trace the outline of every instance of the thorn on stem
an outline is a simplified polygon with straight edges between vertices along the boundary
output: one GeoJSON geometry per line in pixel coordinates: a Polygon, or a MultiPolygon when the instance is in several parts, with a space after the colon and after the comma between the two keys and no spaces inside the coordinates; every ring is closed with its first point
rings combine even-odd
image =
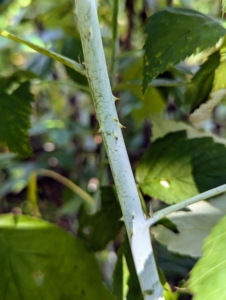
{"type": "Polygon", "coordinates": [[[114,137],[117,141],[118,140],[118,136],[117,136],[116,132],[113,132],[114,137]]]}
{"type": "Polygon", "coordinates": [[[120,98],[113,96],[114,100],[115,101],[120,100],[120,98]]]}
{"type": "Polygon", "coordinates": [[[113,116],[112,117],[113,121],[118,122],[119,122],[118,119],[113,116]]]}
{"type": "Polygon", "coordinates": [[[122,128],[127,128],[125,126],[120,123],[118,123],[119,128],[124,129],[122,128]]]}
{"type": "Polygon", "coordinates": [[[88,35],[91,39],[93,34],[92,32],[92,29],[93,28],[89,27],[88,31],[88,35]]]}

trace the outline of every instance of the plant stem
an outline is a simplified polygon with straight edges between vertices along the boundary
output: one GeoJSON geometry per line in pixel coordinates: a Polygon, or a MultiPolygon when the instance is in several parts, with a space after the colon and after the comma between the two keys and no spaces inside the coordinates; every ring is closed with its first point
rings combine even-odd
{"type": "Polygon", "coordinates": [[[35,171],[36,173],[36,174],[44,176],[50,177],[56,180],[70,189],[82,199],[90,206],[92,207],[94,205],[94,201],[92,197],[86,192],[78,186],[68,179],[60,174],[50,170],[46,169],[39,169],[35,171]]]}
{"type": "Polygon", "coordinates": [[[85,70],[82,65],[64,56],[48,50],[44,48],[34,44],[30,42],[20,38],[7,32],[3,30],[0,30],[0,35],[7,38],[12,40],[23,44],[42,54],[51,58],[62,63],[67,66],[73,69],[83,75],[86,76],[86,74],[85,70]]]}
{"type": "Polygon", "coordinates": [[[115,98],[112,94],[110,83],[107,70],[97,14],[96,0],[75,0],[76,14],[82,43],[87,75],[99,123],[110,165],[113,175],[121,207],[135,265],[143,294],[145,300],[151,300],[162,299],[162,288],[157,271],[150,239],[149,228],[145,225],[146,217],[143,212],[129,160],[115,106],[115,98]]]}
{"type": "Polygon", "coordinates": [[[226,192],[226,184],[223,185],[218,187],[202,193],[176,204],[170,206],[161,210],[160,210],[153,214],[153,217],[147,220],[146,223],[147,227],[151,226],[158,221],[167,215],[174,212],[184,208],[188,206],[201,200],[204,200],[222,193],[225,192],[226,192]]]}

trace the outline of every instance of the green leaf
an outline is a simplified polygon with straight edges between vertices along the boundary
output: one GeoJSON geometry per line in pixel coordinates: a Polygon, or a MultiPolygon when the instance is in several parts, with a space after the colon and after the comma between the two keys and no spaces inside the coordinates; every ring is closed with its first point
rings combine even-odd
{"type": "Polygon", "coordinates": [[[222,300],[226,299],[225,279],[226,273],[226,253],[225,249],[226,227],[226,217],[223,217],[212,230],[211,234],[207,238],[204,245],[203,250],[204,253],[202,258],[200,259],[191,272],[191,277],[189,283],[190,289],[194,294],[193,300],[210,300],[215,299],[222,300]]]}
{"type": "Polygon", "coordinates": [[[212,89],[214,78],[214,73],[220,63],[220,54],[218,50],[211,55],[209,57],[207,61],[203,64],[201,66],[199,70],[194,76],[191,81],[187,86],[185,93],[185,100],[184,105],[189,107],[189,111],[191,112],[203,102],[206,101],[212,89]]]}
{"type": "MultiPolygon", "coordinates": [[[[71,59],[75,61],[78,60],[81,62],[84,62],[83,52],[81,42],[82,41],[78,38],[72,38],[64,41],[64,45],[62,51],[62,55],[71,59]]],[[[88,85],[87,78],[83,76],[71,68],[65,65],[66,70],[71,79],[76,82],[83,85],[88,85]]]]}
{"type": "Polygon", "coordinates": [[[215,71],[215,73],[213,85],[213,91],[218,91],[218,90],[226,88],[226,79],[225,81],[226,75],[226,40],[225,37],[222,45],[220,49],[220,63],[218,67],[215,71]]]}
{"type": "Polygon", "coordinates": [[[157,242],[155,242],[155,247],[156,259],[158,266],[162,269],[164,273],[167,278],[173,278],[171,277],[178,278],[184,278],[184,275],[189,273],[190,271],[194,266],[194,264],[198,261],[195,258],[187,256],[182,256],[178,254],[171,252],[169,252],[165,246],[157,242]]]}
{"type": "Polygon", "coordinates": [[[13,73],[9,76],[1,76],[0,74],[0,90],[7,89],[11,87],[14,83],[19,84],[17,83],[24,82],[25,80],[29,81],[28,80],[38,77],[35,74],[29,71],[25,70],[19,70],[13,73]]]}
{"type": "MultiPolygon", "coordinates": [[[[179,233],[175,233],[162,225],[154,226],[151,230],[156,240],[161,243],[167,246],[168,250],[177,253],[184,255],[188,255],[194,257],[198,257],[202,256],[202,251],[203,243],[205,239],[209,234],[212,228],[224,215],[226,211],[226,207],[222,208],[214,207],[212,204],[205,201],[201,201],[199,202],[188,206],[189,212],[182,211],[171,213],[167,217],[178,229],[179,233]]],[[[220,199],[224,200],[222,202],[226,203],[224,194],[223,199],[221,198],[217,199],[218,203],[220,199]]]]}
{"type": "Polygon", "coordinates": [[[222,15],[224,15],[226,11],[226,0],[222,0],[222,15]]]}
{"type": "Polygon", "coordinates": [[[144,57],[143,82],[143,93],[147,88],[148,84],[159,74],[164,72],[169,66],[174,65],[185,59],[187,57],[197,52],[205,49],[214,46],[221,37],[226,34],[226,30],[216,20],[211,17],[190,9],[168,7],[156,13],[150,17],[145,31],[147,35],[147,38],[144,47],[145,53],[144,57]]]}
{"type": "Polygon", "coordinates": [[[163,98],[159,91],[156,88],[152,87],[148,87],[146,92],[144,96],[142,98],[141,87],[141,86],[134,84],[128,88],[131,92],[133,94],[138,98],[142,105],[141,107],[133,110],[132,114],[136,122],[144,122],[151,114],[160,113],[162,112],[165,106],[165,103],[163,98]]]}
{"type": "Polygon", "coordinates": [[[118,300],[124,300],[128,291],[128,284],[127,286],[129,275],[128,266],[127,266],[125,258],[123,254],[124,250],[124,247],[121,245],[117,253],[117,260],[113,274],[112,279],[113,277],[112,289],[113,295],[115,295],[117,299],[118,300]]]}
{"type": "Polygon", "coordinates": [[[135,268],[128,240],[127,238],[121,245],[117,253],[118,257],[113,275],[113,292],[117,299],[120,300],[126,299],[129,300],[143,300],[142,292],[141,291],[140,286],[135,268]]]}
{"type": "Polygon", "coordinates": [[[121,215],[122,217],[120,206],[117,197],[116,192],[114,188],[109,186],[101,187],[101,194],[102,206],[100,211],[93,215],[88,215],[83,209],[80,214],[79,219],[79,233],[83,238],[87,240],[87,241],[95,251],[101,250],[105,248],[108,242],[115,239],[123,225],[123,222],[120,221],[121,215]],[[85,231],[88,227],[88,232],[85,231]]]}
{"type": "Polygon", "coordinates": [[[226,169],[226,148],[221,144],[215,144],[211,138],[186,139],[186,133],[183,131],[168,134],[168,135],[154,142],[150,148],[145,154],[137,167],[136,174],[137,181],[143,192],[152,197],[160,199],[168,203],[176,203],[191,197],[199,193],[218,186],[225,183],[226,169]]]}
{"type": "Polygon", "coordinates": [[[30,127],[30,123],[29,119],[32,111],[31,104],[34,100],[32,95],[29,90],[29,82],[23,82],[12,94],[8,94],[4,91],[0,92],[0,142],[7,145],[10,151],[18,154],[23,157],[29,156],[31,153],[31,147],[29,141],[28,130],[30,127]]]}
{"type": "Polygon", "coordinates": [[[102,284],[100,272],[96,261],[93,254],[82,241],[74,237],[57,226],[42,220],[21,215],[17,216],[10,214],[0,215],[0,267],[1,271],[0,292],[2,299],[25,300],[41,300],[45,299],[52,300],[70,300],[79,299],[83,300],[104,299],[114,299],[102,284]]]}

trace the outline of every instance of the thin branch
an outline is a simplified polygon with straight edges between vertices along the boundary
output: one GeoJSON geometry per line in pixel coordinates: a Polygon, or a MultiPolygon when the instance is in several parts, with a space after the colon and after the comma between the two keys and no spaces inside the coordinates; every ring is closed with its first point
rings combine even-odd
{"type": "Polygon", "coordinates": [[[38,169],[37,171],[36,169],[36,174],[44,176],[50,177],[56,180],[70,189],[82,199],[90,206],[92,206],[94,205],[94,201],[92,197],[86,192],[78,186],[68,179],[60,174],[55,172],[51,170],[45,169],[38,169]]]}
{"type": "Polygon", "coordinates": [[[76,62],[64,56],[58,54],[52,51],[48,50],[44,48],[34,44],[30,42],[18,37],[3,30],[0,30],[0,35],[7,38],[12,40],[23,44],[44,55],[62,63],[63,64],[69,67],[83,75],[86,76],[86,72],[83,66],[76,62]]]}
{"type": "Polygon", "coordinates": [[[175,212],[188,206],[199,201],[207,199],[222,193],[226,192],[226,184],[223,185],[202,193],[176,204],[170,206],[161,210],[160,210],[153,214],[153,217],[148,219],[146,222],[145,226],[151,226],[158,221],[163,218],[167,215],[171,213],[175,212]]]}
{"type": "Polygon", "coordinates": [[[75,89],[78,89],[83,90],[88,93],[90,93],[90,90],[88,86],[83,85],[76,82],[72,83],[74,84],[68,83],[68,79],[64,81],[56,80],[52,81],[48,80],[44,81],[45,80],[36,81],[38,80],[33,81],[32,83],[36,85],[40,85],[49,84],[47,85],[53,84],[66,86],[71,87],[75,89]]]}

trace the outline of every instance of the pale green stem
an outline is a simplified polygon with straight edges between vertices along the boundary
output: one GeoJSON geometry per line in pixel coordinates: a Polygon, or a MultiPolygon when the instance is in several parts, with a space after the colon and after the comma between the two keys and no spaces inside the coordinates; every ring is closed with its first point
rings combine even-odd
{"type": "Polygon", "coordinates": [[[75,5],[78,24],[82,44],[87,75],[100,127],[114,180],[120,203],[133,257],[137,273],[143,294],[144,300],[153,300],[162,299],[163,290],[159,278],[150,239],[149,228],[145,226],[146,217],[142,209],[137,189],[121,130],[122,127],[119,121],[115,105],[115,98],[112,94],[101,37],[97,13],[97,7],[96,0],[75,0],[75,5]]]}
{"type": "Polygon", "coordinates": [[[199,201],[207,199],[222,193],[226,192],[226,184],[223,185],[218,187],[202,193],[183,201],[183,202],[178,203],[165,208],[154,213],[152,218],[148,219],[146,222],[146,224],[148,227],[153,225],[155,223],[169,214],[182,209],[190,205],[199,201]]]}
{"type": "Polygon", "coordinates": [[[43,81],[45,80],[39,81],[34,81],[33,84],[38,85],[44,85],[46,84],[51,85],[49,84],[56,85],[61,85],[71,87],[75,89],[77,88],[78,89],[86,91],[88,93],[90,93],[90,91],[89,87],[88,87],[84,85],[79,84],[75,82],[72,84],[68,83],[68,78],[67,81],[53,80],[55,81],[43,81]]]}
{"type": "Polygon", "coordinates": [[[0,30],[0,35],[7,38],[12,40],[23,44],[42,54],[51,58],[62,63],[63,64],[73,69],[83,75],[86,76],[86,72],[83,66],[76,62],[66,57],[53,52],[48,50],[44,48],[34,44],[30,42],[20,38],[7,32],[3,30],[0,30]]]}
{"type": "Polygon", "coordinates": [[[65,186],[70,189],[82,199],[90,206],[92,206],[94,205],[94,201],[92,197],[86,192],[74,183],[65,177],[60,174],[55,172],[51,170],[45,169],[39,169],[35,171],[36,173],[36,174],[44,176],[50,177],[56,180],[65,186]]]}

